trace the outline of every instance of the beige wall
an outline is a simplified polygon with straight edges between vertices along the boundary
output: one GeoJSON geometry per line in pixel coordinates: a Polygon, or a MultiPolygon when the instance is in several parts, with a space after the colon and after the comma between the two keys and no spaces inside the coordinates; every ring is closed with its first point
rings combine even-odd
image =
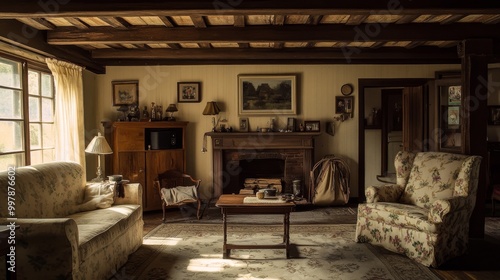
{"type": "MultiPolygon", "coordinates": [[[[103,75],[96,75],[88,73],[84,76],[85,93],[86,127],[88,133],[94,132],[98,129],[102,130],[100,121],[104,119],[115,120],[117,116],[116,108],[112,106],[111,82],[115,80],[139,80],[140,87],[139,98],[141,108],[153,102],[159,103],[165,108],[170,103],[176,103],[177,99],[176,87],[178,81],[198,81],[202,83],[202,103],[177,103],[179,111],[175,115],[178,120],[189,121],[187,145],[187,171],[202,180],[202,186],[205,197],[211,193],[212,183],[212,152],[201,153],[203,134],[211,129],[211,117],[202,115],[202,111],[207,101],[214,100],[222,104],[222,116],[228,120],[228,124],[234,127],[238,125],[237,94],[237,74],[274,73],[299,73],[298,94],[298,113],[295,117],[301,120],[321,120],[322,134],[316,138],[315,161],[321,159],[324,155],[333,154],[347,158],[351,169],[351,196],[358,197],[358,141],[357,84],[359,78],[433,78],[435,71],[459,69],[458,65],[410,65],[406,66],[366,65],[244,65],[224,66],[212,65],[210,66],[165,66],[107,67],[107,73],[103,75]],[[355,97],[354,118],[337,125],[335,137],[324,132],[324,123],[333,119],[335,95],[340,95],[340,86],[348,82],[355,86],[353,96],[355,97]]],[[[258,126],[265,126],[271,117],[249,117],[250,128],[254,129],[258,126]]],[[[278,127],[284,127],[288,116],[277,116],[278,127]]],[[[89,174],[96,173],[89,166],[89,174]]]]}

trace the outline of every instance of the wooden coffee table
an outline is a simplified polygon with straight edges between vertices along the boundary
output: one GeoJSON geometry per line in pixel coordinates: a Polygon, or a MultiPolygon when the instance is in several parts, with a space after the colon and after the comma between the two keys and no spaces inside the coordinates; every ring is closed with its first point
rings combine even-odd
{"type": "Polygon", "coordinates": [[[290,222],[289,218],[290,214],[295,208],[295,204],[292,202],[268,203],[244,203],[244,198],[249,196],[245,195],[229,194],[231,195],[221,195],[216,203],[216,207],[220,207],[223,217],[223,230],[224,234],[223,241],[223,259],[229,258],[231,249],[286,249],[286,257],[288,260],[290,251],[289,228],[290,222]],[[284,215],[284,226],[283,243],[272,245],[249,245],[227,244],[227,215],[250,215],[252,214],[280,214],[284,215]]]}

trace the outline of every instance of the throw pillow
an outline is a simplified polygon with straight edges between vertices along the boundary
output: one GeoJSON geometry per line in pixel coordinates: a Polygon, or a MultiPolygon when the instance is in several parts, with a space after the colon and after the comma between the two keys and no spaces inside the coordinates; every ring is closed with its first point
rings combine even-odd
{"type": "Polygon", "coordinates": [[[95,183],[87,184],[85,188],[85,195],[83,204],[85,205],[89,204],[90,208],[93,204],[97,208],[106,208],[111,207],[114,202],[116,184],[114,183],[102,182],[104,183],[95,183]]]}

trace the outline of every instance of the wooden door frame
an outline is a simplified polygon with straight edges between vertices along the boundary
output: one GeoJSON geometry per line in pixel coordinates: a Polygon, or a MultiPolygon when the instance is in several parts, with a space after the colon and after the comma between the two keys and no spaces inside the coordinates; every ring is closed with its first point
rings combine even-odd
{"type": "Polygon", "coordinates": [[[359,94],[358,101],[358,173],[358,201],[363,203],[366,199],[365,194],[365,147],[365,131],[364,126],[365,116],[364,112],[365,102],[365,89],[370,88],[379,88],[402,87],[411,87],[424,86],[432,79],[424,78],[385,78],[381,79],[358,79],[358,89],[359,94]]]}

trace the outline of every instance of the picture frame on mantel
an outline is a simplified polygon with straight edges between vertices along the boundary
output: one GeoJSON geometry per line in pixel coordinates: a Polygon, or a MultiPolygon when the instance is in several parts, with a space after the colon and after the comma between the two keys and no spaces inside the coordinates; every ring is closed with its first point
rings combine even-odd
{"type": "Polygon", "coordinates": [[[112,81],[112,88],[113,106],[121,106],[138,105],[138,91],[139,85],[138,87],[139,82],[136,80],[128,80],[124,81],[112,81]]]}
{"type": "Polygon", "coordinates": [[[178,82],[177,85],[178,102],[181,103],[185,102],[188,103],[197,103],[201,102],[201,83],[199,82],[178,82]]]}
{"type": "Polygon", "coordinates": [[[320,123],[319,119],[318,121],[314,120],[316,121],[304,121],[305,131],[308,132],[320,132],[320,123]]]}
{"type": "Polygon", "coordinates": [[[283,114],[293,115],[297,115],[297,92],[296,88],[297,74],[240,74],[238,77],[238,111],[239,115],[252,115],[256,116],[271,115],[285,115],[283,114]]]}

